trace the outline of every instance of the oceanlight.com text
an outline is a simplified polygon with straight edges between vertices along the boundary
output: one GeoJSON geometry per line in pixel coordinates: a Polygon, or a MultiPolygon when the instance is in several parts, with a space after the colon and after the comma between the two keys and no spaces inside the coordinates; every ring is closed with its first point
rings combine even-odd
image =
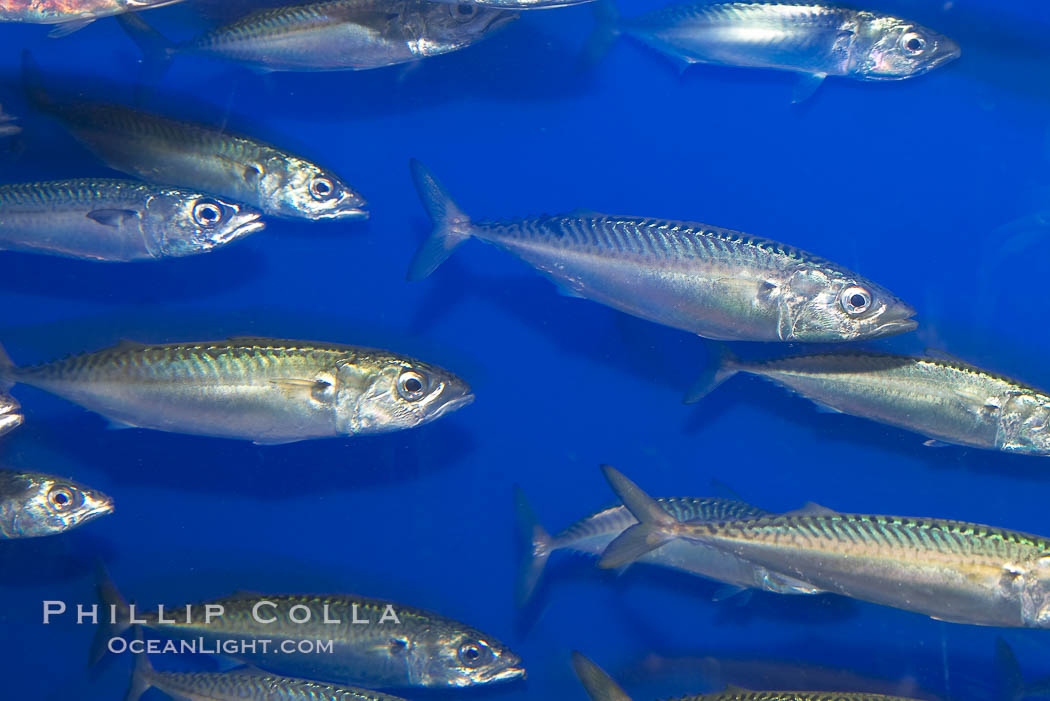
{"type": "Polygon", "coordinates": [[[239,640],[235,639],[217,640],[207,640],[203,638],[178,640],[143,640],[135,639],[128,641],[121,637],[112,637],[106,645],[110,653],[119,654],[127,652],[133,654],[207,654],[240,657],[251,655],[282,654],[334,654],[334,640],[282,640],[260,639],[239,640]]]}

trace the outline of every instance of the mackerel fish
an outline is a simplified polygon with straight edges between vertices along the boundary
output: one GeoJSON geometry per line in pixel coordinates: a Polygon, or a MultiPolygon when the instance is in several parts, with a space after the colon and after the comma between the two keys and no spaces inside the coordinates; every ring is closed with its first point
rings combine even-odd
{"type": "Polygon", "coordinates": [[[213,195],[249,205],[271,216],[306,220],[360,220],[368,217],[364,198],[330,171],[305,159],[250,137],[237,135],[202,124],[180,121],[118,105],[72,99],[57,100],[43,88],[39,71],[27,54],[23,63],[24,79],[30,99],[37,108],[59,120],[77,140],[113,169],[150,182],[203,191],[213,195]]]}
{"type": "Polygon", "coordinates": [[[424,0],[330,0],[261,10],[180,45],[173,44],[134,14],[123,16],[120,23],[154,66],[164,67],[173,56],[184,53],[199,54],[234,61],[261,71],[324,71],[365,70],[406,63],[459,50],[487,37],[517,18],[517,14],[464,2],[446,4],[424,0]]]}
{"type": "MultiPolygon", "coordinates": [[[[561,550],[598,557],[615,538],[628,528],[638,523],[627,508],[621,505],[604,509],[578,521],[553,537],[539,524],[522,492],[518,490],[516,497],[520,525],[529,542],[529,557],[519,583],[518,600],[522,603],[530,598],[552,553],[561,550]]],[[[696,543],[680,539],[669,541],[659,548],[642,556],[638,561],[683,571],[727,584],[719,594],[720,599],[751,588],[785,594],[812,594],[820,592],[810,585],[769,571],[721,551],[696,543]]],[[[771,513],[737,500],[717,498],[670,497],[657,500],[662,509],[679,521],[706,520],[731,520],[762,517],[771,513]]]]}
{"type": "Polygon", "coordinates": [[[47,254],[97,261],[120,262],[184,256],[207,252],[264,229],[260,212],[244,205],[222,201],[201,193],[126,180],[102,179],[77,179],[0,186],[0,249],[47,254]]]}
{"type": "Polygon", "coordinates": [[[93,664],[105,655],[110,640],[136,623],[171,639],[221,646],[221,654],[275,674],[290,675],[337,683],[382,687],[465,687],[519,679],[526,676],[519,657],[497,640],[460,622],[427,611],[384,600],[348,595],[243,594],[149,613],[128,606],[106,575],[99,583],[100,596],[114,616],[103,619],[96,631],[90,660],[93,664]],[[329,640],[332,646],[329,652],[304,652],[300,643],[310,645],[329,640]]]}
{"type": "Polygon", "coordinates": [[[439,266],[458,245],[473,237],[511,253],[544,274],[568,294],[596,301],[631,315],[714,339],[799,342],[840,342],[889,336],[915,329],[914,310],[883,287],[829,261],[773,241],[698,223],[609,215],[580,210],[571,214],[473,223],[456,205],[449,194],[421,163],[412,160],[411,167],[418,193],[435,227],[419,249],[408,272],[409,280],[423,279],[439,266]]]}
{"type": "Polygon", "coordinates": [[[420,426],[472,402],[473,396],[467,383],[441,368],[388,351],[325,343],[245,337],[221,341],[149,345],[126,341],[115,347],[34,367],[7,366],[0,370],[1,379],[38,387],[105,416],[117,427],[138,427],[179,433],[251,440],[258,444],[286,443],[315,438],[381,433],[420,426]]]}
{"type": "MultiPolygon", "coordinates": [[[[867,693],[815,691],[753,691],[734,686],[728,686],[724,691],[676,698],[668,701],[916,701],[904,697],[867,693]]],[[[572,652],[572,663],[575,671],[586,691],[592,701],[631,701],[631,697],[603,670],[577,650],[572,652]]]]}
{"type": "Polygon", "coordinates": [[[929,446],[948,444],[1050,457],[1050,394],[1017,381],[952,359],[852,352],[793,356],[764,362],[742,362],[723,349],[720,363],[706,371],[686,397],[687,402],[696,401],[738,372],[758,375],[812,400],[821,408],[870,419],[924,435],[929,446]]]}
{"type": "Polygon", "coordinates": [[[917,613],[948,622],[1005,627],[1050,628],[1050,539],[978,524],[931,518],[837,513],[815,504],[795,513],[732,521],[677,521],[624,475],[606,466],[606,476],[617,494],[640,522],[607,547],[599,566],[620,567],[670,540],[680,538],[700,542],[766,568],[809,583],[825,591],[917,613]]]}
{"type": "Polygon", "coordinates": [[[234,670],[224,673],[187,673],[156,671],[145,653],[137,655],[132,681],[124,701],[138,701],[141,695],[151,688],[155,688],[175,698],[191,701],[405,701],[399,697],[361,688],[265,673],[255,670],[234,670]]]}
{"type": "Polygon", "coordinates": [[[702,1],[668,6],[633,18],[619,19],[611,4],[604,5],[590,51],[597,54],[619,33],[624,33],[676,61],[683,69],[697,63],[784,70],[800,74],[794,101],[804,100],[816,90],[828,74],[866,81],[900,80],[921,75],[957,59],[961,52],[958,44],[947,37],[911,21],[883,14],[814,3],[771,2],[712,2],[702,1]]]}
{"type": "Polygon", "coordinates": [[[38,537],[63,533],[113,511],[113,501],[109,496],[69,480],[40,473],[9,470],[0,470],[0,538],[7,539],[38,537]]]}
{"type": "Polygon", "coordinates": [[[80,29],[97,19],[119,14],[160,7],[176,3],[183,0],[0,0],[0,21],[58,25],[49,34],[53,37],[61,37],[80,29]]]}

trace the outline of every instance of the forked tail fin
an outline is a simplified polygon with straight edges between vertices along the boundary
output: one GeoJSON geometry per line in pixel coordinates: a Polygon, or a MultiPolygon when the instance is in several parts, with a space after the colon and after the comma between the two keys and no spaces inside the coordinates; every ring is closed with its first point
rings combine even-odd
{"type": "Polygon", "coordinates": [[[712,360],[683,397],[683,403],[694,403],[701,400],[716,388],[739,372],[738,360],[725,344],[712,343],[707,346],[715,350],[712,360]]]}
{"type": "Polygon", "coordinates": [[[518,526],[527,551],[520,572],[516,593],[516,603],[521,606],[528,602],[535,590],[551,552],[551,537],[539,522],[521,487],[515,486],[515,503],[518,526]]]}
{"type": "Polygon", "coordinates": [[[592,701],[631,701],[630,697],[624,691],[608,674],[580,652],[572,651],[572,663],[574,670],[592,701]]]}
{"type": "Polygon", "coordinates": [[[610,466],[603,465],[602,470],[610,485],[631,513],[639,522],[624,531],[606,547],[599,562],[600,568],[613,569],[628,565],[671,540],[675,537],[673,530],[679,521],[665,511],[661,506],[621,473],[610,466]]]}
{"type": "Polygon", "coordinates": [[[429,170],[419,160],[411,159],[410,168],[419,197],[433,223],[433,228],[431,233],[418,249],[410,265],[407,278],[412,281],[420,280],[428,276],[450,256],[453,251],[470,237],[470,220],[459,208],[445,188],[440,184],[429,170]]]}
{"type": "Polygon", "coordinates": [[[97,566],[97,590],[102,603],[99,621],[89,654],[89,666],[94,666],[105,656],[110,639],[119,636],[130,627],[131,611],[129,606],[112,581],[103,565],[100,562],[97,566]]]}

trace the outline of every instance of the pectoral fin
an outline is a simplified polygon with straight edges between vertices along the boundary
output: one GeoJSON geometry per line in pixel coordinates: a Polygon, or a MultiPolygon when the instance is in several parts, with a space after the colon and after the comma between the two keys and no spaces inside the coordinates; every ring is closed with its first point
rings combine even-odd
{"type": "Polygon", "coordinates": [[[795,86],[792,99],[792,104],[798,104],[803,102],[810,98],[820,86],[826,77],[826,73],[815,73],[811,74],[801,74],[798,79],[795,86]]]}
{"type": "Polygon", "coordinates": [[[133,210],[119,209],[99,209],[86,213],[88,218],[102,225],[120,229],[126,222],[138,218],[138,213],[133,210]]]}
{"type": "Polygon", "coordinates": [[[951,444],[935,439],[927,439],[923,444],[925,447],[938,448],[950,447],[951,444]]]}
{"type": "Polygon", "coordinates": [[[61,23],[54,27],[47,35],[51,38],[60,38],[69,35],[85,27],[93,22],[94,18],[80,19],[61,23]]]}

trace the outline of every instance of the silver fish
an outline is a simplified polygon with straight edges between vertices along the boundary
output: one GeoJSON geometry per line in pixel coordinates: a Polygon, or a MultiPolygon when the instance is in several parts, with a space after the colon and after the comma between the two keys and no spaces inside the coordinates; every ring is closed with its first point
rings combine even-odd
{"type": "Polygon", "coordinates": [[[57,101],[43,89],[37,69],[29,57],[25,56],[23,65],[28,94],[38,108],[60,120],[73,136],[111,168],[148,181],[199,191],[247,204],[275,217],[315,220],[356,220],[368,218],[365,199],[331,172],[307,160],[247,136],[240,136],[201,124],[179,121],[118,105],[68,99],[57,101]]]}
{"type": "Polygon", "coordinates": [[[124,13],[160,7],[176,3],[183,0],[0,0],[0,21],[58,25],[51,31],[50,36],[59,37],[67,35],[91,23],[96,19],[124,13]]]}
{"type": "Polygon", "coordinates": [[[278,444],[314,438],[382,433],[420,426],[470,403],[474,399],[466,382],[441,368],[387,351],[335,344],[246,337],[222,341],[149,345],[125,341],[116,347],[35,367],[0,367],[0,379],[39,387],[107,417],[118,427],[138,427],[173,432],[251,440],[258,444],[278,444]]]}
{"type": "MultiPolygon", "coordinates": [[[[552,537],[537,521],[521,490],[517,494],[519,521],[529,541],[529,559],[523,571],[518,594],[519,601],[523,602],[530,597],[551,554],[559,549],[599,557],[615,538],[638,522],[623,505],[604,509],[579,521],[552,537]]],[[[820,591],[810,585],[767,570],[720,551],[684,540],[674,540],[640,558],[639,561],[675,569],[728,584],[728,590],[722,596],[752,588],[786,594],[814,594],[820,591]]],[[[657,500],[661,507],[678,520],[731,520],[773,515],[768,512],[740,501],[719,498],[671,497],[657,500]]]]}
{"type": "Polygon", "coordinates": [[[135,15],[122,16],[121,23],[149,59],[161,68],[177,53],[201,54],[234,61],[264,71],[323,71],[364,70],[405,63],[462,49],[484,38],[517,18],[517,14],[479,6],[475,3],[459,2],[450,5],[426,0],[332,0],[258,11],[181,45],[174,45],[135,15]]]}
{"type": "Polygon", "coordinates": [[[705,544],[770,569],[800,579],[829,592],[926,615],[939,620],[975,625],[1050,628],[1050,539],[979,524],[931,518],[838,513],[815,505],[796,513],[733,521],[681,522],[670,515],[636,485],[612,468],[606,468],[607,480],[640,523],[624,532],[604,553],[599,566],[619,567],[674,538],[684,538],[705,544]]]}
{"type": "Polygon", "coordinates": [[[794,356],[763,362],[744,363],[723,349],[720,361],[705,373],[686,397],[687,402],[697,401],[738,372],[758,375],[808,398],[822,408],[861,417],[920,433],[928,438],[927,445],[935,446],[943,443],[1050,457],[1050,394],[1005,377],[953,359],[850,352],[794,356]]]}
{"type": "Polygon", "coordinates": [[[0,469],[0,538],[9,539],[47,536],[65,532],[113,511],[113,502],[109,496],[69,480],[44,474],[0,469]]]}
{"type": "Polygon", "coordinates": [[[49,254],[96,261],[132,261],[184,256],[207,252],[263,229],[260,212],[244,205],[222,201],[202,193],[151,185],[135,181],[106,179],[77,179],[0,186],[0,249],[49,254]]]}
{"type": "MultiPolygon", "coordinates": [[[[754,691],[734,686],[728,686],[724,691],[682,697],[668,701],[917,701],[909,698],[864,692],[834,691],[786,691],[768,690],[754,691]]],[[[590,660],[576,650],[572,652],[572,663],[575,671],[586,691],[592,701],[631,701],[631,697],[603,670],[590,660]]]]}
{"type": "Polygon", "coordinates": [[[426,277],[460,245],[472,236],[507,251],[537,269],[570,294],[593,300],[635,316],[717,340],[833,342],[875,338],[914,330],[913,309],[884,288],[829,261],[783,244],[704,224],[584,212],[534,218],[472,222],[422,164],[412,160],[412,171],[419,195],[435,226],[408,269],[410,281],[426,277]]]}
{"type": "Polygon", "coordinates": [[[785,70],[801,74],[795,102],[807,98],[829,74],[867,81],[897,80],[921,75],[960,57],[960,47],[949,38],[913,22],[893,16],[814,3],[769,2],[700,2],[668,6],[634,18],[619,20],[608,5],[590,48],[596,54],[619,32],[627,34],[678,62],[684,68],[697,63],[785,70]]]}
{"type": "Polygon", "coordinates": [[[108,641],[127,630],[134,622],[170,638],[211,643],[223,641],[222,654],[271,672],[339,683],[383,687],[466,687],[520,679],[526,676],[519,657],[497,640],[462,623],[431,612],[385,600],[349,595],[241,594],[152,613],[129,607],[107,576],[99,584],[100,596],[116,615],[98,625],[90,657],[93,664],[106,654],[108,641]],[[329,652],[301,652],[298,642],[331,641],[329,652]],[[270,645],[240,646],[233,652],[227,652],[232,641],[253,641],[268,640],[270,645]]]}
{"type": "Polygon", "coordinates": [[[132,681],[124,701],[138,701],[141,695],[151,688],[156,688],[174,698],[190,701],[405,701],[399,697],[356,687],[264,673],[257,670],[234,670],[224,673],[185,673],[158,671],[153,668],[146,654],[137,654],[132,681]]]}
{"type": "Polygon", "coordinates": [[[0,436],[5,435],[19,426],[23,423],[24,417],[20,412],[21,406],[18,401],[4,392],[0,392],[0,436]]]}
{"type": "MultiPolygon", "coordinates": [[[[595,0],[472,0],[472,3],[481,7],[515,11],[547,9],[570,6],[591,2],[595,0]]],[[[435,0],[440,3],[458,4],[457,0],[435,0]]]]}

